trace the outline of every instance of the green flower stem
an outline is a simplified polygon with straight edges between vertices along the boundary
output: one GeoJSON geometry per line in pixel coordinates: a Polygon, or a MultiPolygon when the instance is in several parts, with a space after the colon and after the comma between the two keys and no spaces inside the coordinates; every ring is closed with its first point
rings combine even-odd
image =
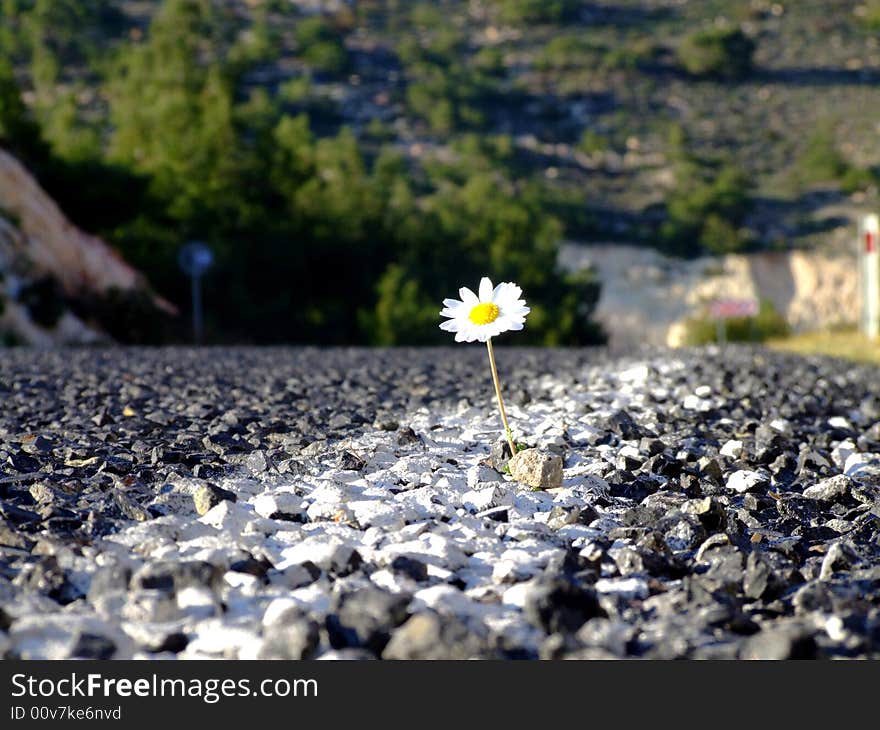
{"type": "Polygon", "coordinates": [[[491,338],[488,338],[486,342],[496,395],[505,434],[513,457],[517,452],[516,446],[512,437],[512,432],[508,423],[501,391],[491,338]]]}

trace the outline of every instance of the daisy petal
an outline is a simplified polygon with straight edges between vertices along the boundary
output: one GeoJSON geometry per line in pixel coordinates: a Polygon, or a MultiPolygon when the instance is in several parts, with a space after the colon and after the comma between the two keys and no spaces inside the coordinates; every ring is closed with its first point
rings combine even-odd
{"type": "Polygon", "coordinates": [[[439,326],[442,330],[452,332],[457,332],[459,328],[459,322],[454,319],[443,321],[439,326]]]}
{"type": "Polygon", "coordinates": [[[502,282],[500,285],[499,298],[505,302],[514,302],[520,298],[522,291],[520,287],[510,282],[502,282]]]}
{"type": "Polygon", "coordinates": [[[480,282],[479,289],[479,300],[482,302],[493,302],[493,288],[491,280],[487,277],[483,277],[480,282]]]}
{"type": "Polygon", "coordinates": [[[463,304],[471,307],[479,303],[479,299],[470,289],[466,287],[462,287],[459,291],[460,296],[463,304]]]}

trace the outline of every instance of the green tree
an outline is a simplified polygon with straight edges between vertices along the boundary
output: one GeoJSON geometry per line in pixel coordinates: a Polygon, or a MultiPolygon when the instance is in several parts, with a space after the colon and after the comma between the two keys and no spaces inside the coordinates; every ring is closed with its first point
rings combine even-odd
{"type": "Polygon", "coordinates": [[[224,36],[224,19],[209,0],[166,0],[151,24],[149,38],[145,44],[133,47],[122,57],[120,67],[110,86],[111,118],[114,128],[109,159],[131,166],[136,171],[150,175],[154,194],[171,202],[169,213],[180,221],[234,215],[234,179],[242,162],[241,149],[233,122],[233,80],[219,58],[206,58],[206,54],[222,47],[224,36]]]}
{"type": "Polygon", "coordinates": [[[481,128],[486,122],[485,109],[494,97],[498,72],[497,66],[486,66],[480,58],[471,59],[464,34],[452,28],[442,28],[431,33],[423,39],[408,35],[398,46],[398,54],[404,66],[407,80],[406,100],[408,109],[412,115],[426,121],[433,132],[442,135],[447,135],[458,129],[481,128]]]}
{"type": "Polygon", "coordinates": [[[295,35],[301,57],[310,65],[318,70],[333,74],[343,73],[349,66],[348,52],[345,48],[341,33],[320,16],[313,16],[301,20],[297,23],[295,35]]]}
{"type": "Polygon", "coordinates": [[[0,145],[31,164],[43,164],[47,155],[47,149],[42,140],[39,126],[32,117],[24,103],[11,65],[6,59],[0,59],[0,145]]]}
{"type": "Polygon", "coordinates": [[[687,149],[687,140],[681,128],[675,126],[670,133],[670,156],[675,172],[675,186],[666,200],[666,219],[660,230],[660,246],[669,253],[681,256],[695,256],[705,252],[721,254],[745,250],[750,244],[749,238],[740,231],[741,225],[751,206],[751,179],[741,167],[730,161],[700,158],[687,149]]]}

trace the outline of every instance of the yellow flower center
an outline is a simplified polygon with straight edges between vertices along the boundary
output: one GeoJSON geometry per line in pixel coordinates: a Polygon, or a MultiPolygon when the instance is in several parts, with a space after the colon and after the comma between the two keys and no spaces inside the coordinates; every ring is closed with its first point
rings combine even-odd
{"type": "Polygon", "coordinates": [[[484,325],[495,321],[499,315],[499,308],[496,304],[483,302],[474,306],[469,314],[469,318],[471,322],[477,325],[484,325]]]}

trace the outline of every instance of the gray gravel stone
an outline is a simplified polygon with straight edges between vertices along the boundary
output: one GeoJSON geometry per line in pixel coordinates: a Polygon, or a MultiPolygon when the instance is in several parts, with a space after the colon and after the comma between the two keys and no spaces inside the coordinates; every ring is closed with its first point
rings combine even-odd
{"type": "Polygon", "coordinates": [[[851,480],[846,476],[842,474],[838,474],[806,488],[803,493],[805,497],[826,502],[832,502],[837,501],[845,497],[850,493],[851,485],[851,480]]]}

